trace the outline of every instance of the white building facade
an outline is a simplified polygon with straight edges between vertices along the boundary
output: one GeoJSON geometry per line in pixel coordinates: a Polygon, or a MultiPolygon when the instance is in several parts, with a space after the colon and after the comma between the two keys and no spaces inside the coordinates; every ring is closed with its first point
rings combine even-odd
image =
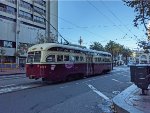
{"type": "Polygon", "coordinates": [[[27,49],[29,45],[37,43],[36,42],[36,40],[39,34],[42,36],[50,38],[52,34],[55,39],[56,42],[58,37],[58,31],[57,33],[58,27],[58,2],[57,0],[53,1],[47,0],[0,0],[0,47],[2,47],[6,50],[5,55],[4,62],[13,63],[17,62],[16,57],[20,57],[19,58],[18,62],[25,62],[26,54],[27,49]],[[19,53],[17,52],[20,51],[19,53]]]}

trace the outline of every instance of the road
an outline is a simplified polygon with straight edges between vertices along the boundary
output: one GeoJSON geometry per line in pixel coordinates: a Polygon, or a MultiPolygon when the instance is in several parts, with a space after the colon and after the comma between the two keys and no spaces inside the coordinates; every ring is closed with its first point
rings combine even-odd
{"type": "Polygon", "coordinates": [[[45,85],[43,85],[40,81],[36,82],[23,77],[13,80],[5,80],[7,84],[8,85],[4,84],[2,85],[7,87],[0,87],[0,92],[1,90],[0,99],[0,113],[102,113],[103,111],[108,112],[109,112],[108,108],[109,102],[112,98],[132,84],[130,81],[129,68],[125,66],[120,66],[122,67],[117,67],[111,72],[107,74],[88,78],[78,80],[64,83],[45,85]],[[15,89],[14,91],[12,87],[18,87],[15,89]],[[7,89],[9,93],[3,89],[6,89],[7,88],[7,89]],[[12,86],[8,84],[10,84],[15,84],[12,86]],[[20,82],[18,81],[22,81],[22,83],[20,82]]]}

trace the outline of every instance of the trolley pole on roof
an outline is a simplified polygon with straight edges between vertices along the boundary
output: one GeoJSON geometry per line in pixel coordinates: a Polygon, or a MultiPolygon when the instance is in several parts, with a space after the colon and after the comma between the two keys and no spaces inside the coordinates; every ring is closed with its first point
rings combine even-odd
{"type": "Polygon", "coordinates": [[[81,46],[83,42],[82,38],[81,37],[80,35],[80,39],[78,41],[80,45],[81,46]]]}

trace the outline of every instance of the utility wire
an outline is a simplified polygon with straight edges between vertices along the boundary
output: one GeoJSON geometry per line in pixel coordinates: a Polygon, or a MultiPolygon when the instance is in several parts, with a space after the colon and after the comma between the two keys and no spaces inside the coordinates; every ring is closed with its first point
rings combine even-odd
{"type": "Polygon", "coordinates": [[[116,13],[112,13],[114,12],[105,4],[103,0],[102,0],[101,4],[102,2],[103,4],[108,11],[121,23],[133,36],[138,40],[139,40],[136,35],[132,33],[130,29],[126,26],[124,24],[115,14],[116,13]]]}
{"type": "MultiPolygon", "coordinates": [[[[86,31],[96,36],[106,38],[104,36],[100,36],[86,29],[85,28],[75,24],[76,23],[73,23],[61,17],[56,16],[55,14],[51,14],[51,15],[56,17],[59,18],[65,22],[70,24],[76,27],[77,28],[81,28],[79,29],[84,28],[84,31],[86,31]]],[[[126,35],[121,39],[124,39],[125,36],[127,36],[127,34],[124,34],[126,35]]],[[[115,23],[113,26],[117,27],[116,26],[115,23]]],[[[69,29],[74,29],[72,28],[66,28],[69,29]]],[[[119,39],[114,39],[117,40],[119,39]]],[[[86,28],[87,28],[87,27],[86,26],[86,28]]],[[[102,42],[102,41],[101,40],[101,42],[102,42]]]]}
{"type": "MultiPolygon", "coordinates": [[[[117,24],[115,23],[108,17],[104,14],[94,5],[88,0],[87,1],[92,7],[96,9],[97,12],[99,12],[99,14],[104,16],[104,18],[105,16],[107,20],[111,21],[111,24],[112,22],[115,26],[117,24]]],[[[120,29],[121,28],[117,27],[121,32],[126,33],[120,29]]]]}
{"type": "Polygon", "coordinates": [[[77,28],[83,29],[83,30],[92,34],[98,37],[101,37],[106,38],[104,36],[96,34],[86,29],[85,28],[78,25],[67,20],[63,18],[59,17],[54,14],[50,14],[57,17],[58,18],[59,18],[64,21],[76,27],[77,28]]]}
{"type": "MultiPolygon", "coordinates": [[[[104,14],[94,5],[88,0],[86,0],[91,6],[97,10],[98,13],[99,11],[99,14],[104,16],[104,18],[105,16],[107,20],[108,20],[115,25],[116,25],[111,19],[104,14]]],[[[123,30],[116,26],[116,28],[118,28],[122,33],[126,34],[128,34],[123,31],[123,30]]]]}
{"type": "Polygon", "coordinates": [[[69,41],[66,40],[55,27],[43,16],[43,14],[37,11],[34,11],[41,15],[44,20],[57,32],[62,39],[65,39],[63,40],[67,43],[65,44],[69,44],[69,41]]]}

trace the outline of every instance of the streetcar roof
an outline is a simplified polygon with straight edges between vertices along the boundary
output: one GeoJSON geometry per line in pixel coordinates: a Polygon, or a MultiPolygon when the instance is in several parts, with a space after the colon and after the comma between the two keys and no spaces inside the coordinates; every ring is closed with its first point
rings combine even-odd
{"type": "Polygon", "coordinates": [[[112,55],[110,53],[102,51],[98,51],[84,48],[72,46],[71,45],[67,45],[54,43],[44,43],[42,44],[38,44],[34,45],[28,49],[28,52],[35,51],[46,51],[51,48],[54,47],[60,47],[68,49],[81,50],[82,51],[89,52],[93,53],[91,52],[95,53],[99,53],[103,54],[112,55]]]}

